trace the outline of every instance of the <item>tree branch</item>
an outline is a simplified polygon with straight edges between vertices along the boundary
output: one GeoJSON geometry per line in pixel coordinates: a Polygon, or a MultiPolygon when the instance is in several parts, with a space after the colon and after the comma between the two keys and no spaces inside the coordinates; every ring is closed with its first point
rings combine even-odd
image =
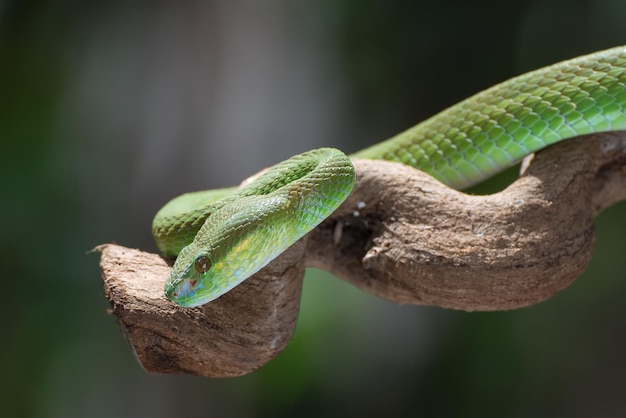
{"type": "Polygon", "coordinates": [[[325,222],[256,275],[221,298],[199,308],[181,308],[165,299],[162,289],[170,268],[159,256],[110,244],[99,246],[105,290],[113,311],[144,368],[151,373],[187,373],[217,377],[245,374],[265,364],[285,347],[293,333],[298,312],[304,266],[314,266],[328,271],[377,296],[400,303],[422,304],[467,310],[501,310],[530,305],[548,298],[571,283],[585,268],[590,258],[594,240],[593,218],[599,211],[626,197],[626,131],[583,137],[558,144],[538,154],[524,175],[502,192],[487,196],[471,196],[448,188],[423,173],[396,163],[363,160],[355,161],[357,184],[349,199],[325,222]]]}

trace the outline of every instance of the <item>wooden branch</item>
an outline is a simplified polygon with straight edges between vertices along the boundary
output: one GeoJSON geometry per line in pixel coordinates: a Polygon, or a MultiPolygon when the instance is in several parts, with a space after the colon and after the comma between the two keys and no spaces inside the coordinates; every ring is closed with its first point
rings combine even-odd
{"type": "Polygon", "coordinates": [[[357,184],[349,199],[323,224],[256,275],[223,297],[200,308],[181,308],[165,299],[162,289],[170,268],[159,256],[110,244],[99,247],[105,290],[115,315],[144,368],[151,373],[188,373],[215,377],[234,376],[248,373],[266,363],[286,346],[296,325],[304,266],[315,266],[331,272],[370,293],[400,303],[425,304],[465,310],[501,310],[530,305],[548,298],[571,283],[587,266],[593,246],[593,217],[604,208],[626,197],[626,131],[583,137],[558,144],[538,154],[526,173],[503,192],[487,196],[472,196],[449,189],[426,175],[403,165],[381,161],[355,161],[357,184]]]}
{"type": "Polygon", "coordinates": [[[181,308],[165,298],[163,288],[171,267],[158,255],[110,244],[101,245],[95,249],[101,252],[101,267],[105,291],[120,326],[128,342],[146,371],[157,374],[187,373],[215,377],[229,377],[249,373],[269,361],[285,348],[294,331],[299,307],[304,269],[304,242],[299,242],[255,276],[222,297],[199,308],[181,308]]]}

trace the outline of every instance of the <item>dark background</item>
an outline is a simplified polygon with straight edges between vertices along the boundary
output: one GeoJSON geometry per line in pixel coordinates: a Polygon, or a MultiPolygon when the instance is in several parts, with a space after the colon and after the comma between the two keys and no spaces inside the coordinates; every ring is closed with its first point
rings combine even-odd
{"type": "Polygon", "coordinates": [[[298,328],[292,343],[276,360],[249,376],[220,381],[186,376],[149,376],[141,369],[108,312],[93,246],[110,241],[154,251],[150,235],[151,217],[166,200],[185,191],[236,184],[245,177],[292,154],[320,146],[335,146],[350,152],[386,138],[469,95],[516,74],[574,56],[626,43],[626,2],[619,0],[428,0],[418,1],[296,0],[175,2],[109,2],[0,0],[0,247],[2,288],[0,358],[0,409],[6,417],[344,417],[348,416],[527,417],[613,417],[626,415],[626,309],[625,204],[617,205],[598,217],[596,254],[585,275],[559,295],[537,306],[504,313],[464,313],[429,307],[399,306],[377,299],[323,273],[313,271],[307,276],[298,328]]]}

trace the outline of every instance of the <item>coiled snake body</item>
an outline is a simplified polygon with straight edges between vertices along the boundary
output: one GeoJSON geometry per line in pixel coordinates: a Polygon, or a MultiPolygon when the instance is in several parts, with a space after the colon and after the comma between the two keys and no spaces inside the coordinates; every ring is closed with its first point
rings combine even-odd
{"type": "Polygon", "coordinates": [[[177,257],[165,287],[167,297],[182,306],[190,307],[204,304],[222,295],[259,270],[329,216],[349,196],[354,184],[354,170],[350,158],[381,159],[400,162],[426,172],[453,188],[461,189],[477,183],[517,163],[524,157],[549,145],[569,138],[596,132],[626,129],[626,47],[618,47],[566,61],[519,76],[492,87],[453,106],[388,140],[349,156],[336,149],[324,148],[303,153],[272,167],[243,188],[191,193],[174,198],[158,212],[153,221],[153,235],[160,251],[165,257],[177,257]]]}

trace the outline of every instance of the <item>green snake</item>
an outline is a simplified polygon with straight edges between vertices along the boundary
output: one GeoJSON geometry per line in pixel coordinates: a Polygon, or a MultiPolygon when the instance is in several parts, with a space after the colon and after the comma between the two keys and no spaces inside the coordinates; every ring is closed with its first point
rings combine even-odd
{"type": "Polygon", "coordinates": [[[350,156],[331,148],[313,150],[293,157],[272,167],[244,187],[184,194],[172,200],[159,211],[153,220],[153,233],[157,246],[164,257],[177,257],[165,286],[165,294],[171,300],[184,307],[199,306],[221,296],[255,273],[327,218],[349,195],[356,180],[351,158],[380,159],[399,162],[424,171],[452,188],[461,189],[477,183],[519,162],[522,158],[547,146],[566,139],[595,132],[626,129],[626,45],[580,57],[527,73],[494,86],[459,103],[394,137],[350,156]]]}

